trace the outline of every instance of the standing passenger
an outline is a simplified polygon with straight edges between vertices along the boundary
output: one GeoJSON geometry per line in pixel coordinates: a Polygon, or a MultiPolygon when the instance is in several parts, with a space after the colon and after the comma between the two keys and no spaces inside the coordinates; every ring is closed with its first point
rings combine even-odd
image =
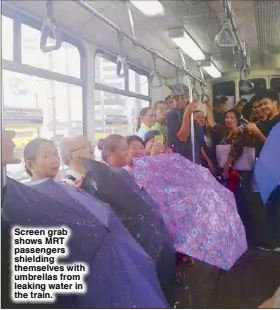
{"type": "Polygon", "coordinates": [[[156,122],[154,126],[152,126],[152,130],[155,130],[159,132],[159,134],[163,136],[164,138],[164,142],[168,141],[167,140],[166,120],[166,118],[168,110],[168,106],[166,102],[164,101],[159,101],[155,103],[154,106],[156,113],[156,122]]]}
{"type": "Polygon", "coordinates": [[[152,126],[154,126],[156,122],[156,114],[154,109],[150,107],[146,107],[141,110],[140,113],[138,120],[137,129],[137,135],[142,139],[144,139],[146,133],[151,130],[152,126]]]}
{"type": "MultiPolygon", "coordinates": [[[[190,125],[191,114],[197,110],[196,104],[194,103],[187,104],[187,107],[185,107],[188,100],[188,89],[185,85],[181,84],[176,84],[173,89],[172,94],[173,104],[173,108],[170,109],[167,114],[167,142],[168,146],[172,148],[174,152],[179,154],[190,160],[193,160],[192,155],[192,144],[190,132],[191,123],[190,125]]],[[[201,161],[200,150],[201,146],[201,129],[195,121],[195,162],[200,165],[201,161]]]]}

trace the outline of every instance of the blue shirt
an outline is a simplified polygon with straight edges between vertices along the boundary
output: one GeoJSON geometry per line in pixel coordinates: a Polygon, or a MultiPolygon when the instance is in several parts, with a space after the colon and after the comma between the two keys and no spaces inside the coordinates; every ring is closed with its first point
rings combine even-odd
{"type": "Polygon", "coordinates": [[[145,138],[145,136],[147,132],[151,131],[151,128],[142,123],[138,132],[137,133],[137,134],[143,141],[145,138]]]}

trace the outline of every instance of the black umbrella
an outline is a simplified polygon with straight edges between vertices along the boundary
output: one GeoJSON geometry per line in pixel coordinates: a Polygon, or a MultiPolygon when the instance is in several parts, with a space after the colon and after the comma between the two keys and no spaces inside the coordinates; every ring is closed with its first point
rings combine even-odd
{"type": "Polygon", "coordinates": [[[62,261],[67,263],[79,261],[87,263],[89,270],[85,280],[88,290],[82,295],[69,295],[64,302],[71,308],[167,308],[167,304],[158,282],[155,264],[141,246],[136,242],[109,208],[105,208],[89,195],[84,194],[69,186],[65,191],[70,197],[66,203],[62,201],[65,197],[62,186],[51,181],[40,184],[41,189],[45,188],[45,194],[8,178],[3,206],[3,215],[10,226],[17,225],[28,227],[57,227],[66,226],[71,229],[71,236],[68,242],[69,256],[62,261]],[[57,190],[60,194],[60,200],[50,197],[49,189],[53,189],[54,196],[58,197],[57,190]]]}
{"type": "Polygon", "coordinates": [[[144,191],[136,193],[136,185],[132,179],[129,181],[125,180],[125,177],[104,164],[96,161],[85,159],[80,159],[87,171],[87,174],[82,187],[89,193],[104,202],[108,203],[119,218],[132,235],[150,256],[155,261],[159,278],[163,291],[170,304],[173,304],[173,296],[175,287],[177,284],[176,279],[175,250],[172,237],[166,228],[157,210],[157,207],[147,201],[147,195],[143,195],[144,191]]]}

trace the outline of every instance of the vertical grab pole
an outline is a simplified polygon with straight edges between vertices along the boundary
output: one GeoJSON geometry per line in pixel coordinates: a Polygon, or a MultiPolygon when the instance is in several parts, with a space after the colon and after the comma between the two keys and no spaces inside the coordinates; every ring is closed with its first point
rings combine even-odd
{"type": "MultiPolygon", "coordinates": [[[[195,136],[194,119],[194,115],[192,112],[191,117],[191,134],[192,152],[192,160],[194,164],[195,162],[195,136]]],[[[189,75],[187,77],[189,92],[189,104],[192,103],[193,103],[193,97],[192,88],[191,79],[189,75]]]]}
{"type": "MultiPolygon", "coordinates": [[[[192,152],[192,160],[195,164],[195,138],[194,119],[194,115],[192,112],[191,117],[191,134],[192,152]]],[[[187,80],[189,92],[189,104],[192,103],[193,103],[193,91],[192,86],[191,79],[190,75],[187,75],[187,80]]],[[[187,66],[186,63],[183,53],[181,49],[179,49],[179,51],[182,63],[184,69],[187,70],[187,66]]]]}

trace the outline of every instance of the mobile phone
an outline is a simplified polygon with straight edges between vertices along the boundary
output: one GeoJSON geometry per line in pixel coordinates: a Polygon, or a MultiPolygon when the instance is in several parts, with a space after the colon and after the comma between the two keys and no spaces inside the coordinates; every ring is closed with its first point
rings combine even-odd
{"type": "Polygon", "coordinates": [[[258,122],[258,118],[255,116],[251,116],[250,119],[250,121],[254,123],[258,122]]]}
{"type": "Polygon", "coordinates": [[[249,123],[249,121],[244,118],[241,118],[240,121],[241,124],[245,124],[245,125],[249,123]]]}
{"type": "Polygon", "coordinates": [[[163,136],[161,135],[156,135],[154,139],[154,142],[159,142],[163,144],[164,140],[163,142],[163,136]]]}

